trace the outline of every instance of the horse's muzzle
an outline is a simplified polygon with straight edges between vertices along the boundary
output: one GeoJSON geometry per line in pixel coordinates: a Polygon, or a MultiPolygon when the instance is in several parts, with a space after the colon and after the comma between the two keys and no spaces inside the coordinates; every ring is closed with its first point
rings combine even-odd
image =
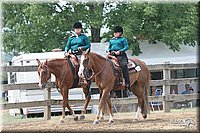
{"type": "Polygon", "coordinates": [[[42,90],[43,89],[46,87],[46,84],[39,84],[39,86],[42,90]]]}
{"type": "Polygon", "coordinates": [[[44,89],[46,86],[46,84],[42,84],[42,86],[40,86],[44,89]]]}
{"type": "Polygon", "coordinates": [[[78,73],[78,76],[83,79],[85,79],[85,77],[82,73],[78,73]]]}

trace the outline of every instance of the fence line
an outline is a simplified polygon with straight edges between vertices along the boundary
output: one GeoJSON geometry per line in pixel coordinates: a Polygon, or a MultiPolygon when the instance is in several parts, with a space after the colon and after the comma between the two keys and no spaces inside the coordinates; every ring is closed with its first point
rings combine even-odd
{"type": "MultiPolygon", "coordinates": [[[[160,71],[163,72],[163,80],[151,80],[150,82],[150,86],[163,86],[163,96],[149,96],[149,102],[154,102],[163,101],[163,107],[164,112],[170,112],[170,102],[179,101],[198,99],[198,95],[197,93],[186,95],[170,95],[170,85],[184,84],[190,82],[196,82],[200,79],[198,77],[190,78],[171,79],[171,70],[184,69],[191,69],[198,68],[199,63],[181,64],[169,64],[165,63],[167,64],[149,65],[148,65],[150,72],[160,71]]],[[[49,90],[56,87],[54,82],[51,82],[51,83],[47,85],[48,90],[46,90],[45,95],[45,100],[41,101],[28,102],[14,103],[1,104],[4,110],[5,109],[22,108],[26,107],[30,107],[45,106],[45,115],[44,115],[46,119],[50,119],[51,117],[51,105],[61,105],[62,100],[55,100],[51,99],[51,95],[49,90]]],[[[22,84],[14,84],[2,85],[2,89],[3,91],[12,90],[23,90],[34,89],[38,89],[38,83],[26,83],[22,84]]],[[[0,70],[4,72],[26,72],[37,71],[37,66],[3,66],[5,67],[0,67],[0,70]]],[[[118,104],[130,104],[137,103],[137,98],[120,98],[116,99],[112,99],[112,102],[114,102],[118,104]]],[[[85,100],[69,100],[70,104],[76,104],[83,105],[84,101],[85,100]]],[[[90,103],[90,105],[95,105],[99,103],[99,99],[92,99],[90,103]]]]}
{"type": "MultiPolygon", "coordinates": [[[[169,85],[174,85],[187,83],[192,82],[196,82],[200,79],[196,77],[194,78],[186,78],[176,79],[160,80],[151,80],[150,82],[150,86],[154,86],[169,85]]],[[[2,85],[2,89],[1,89],[2,91],[13,90],[25,90],[34,89],[38,88],[38,83],[23,83],[21,84],[8,84],[2,85]]],[[[56,88],[55,82],[50,82],[52,83],[47,84],[47,87],[56,88]]],[[[92,87],[93,86],[94,87],[98,87],[93,83],[92,87]]]]}
{"type": "MultiPolygon", "coordinates": [[[[175,69],[175,70],[178,69],[189,69],[198,68],[199,64],[200,63],[188,63],[186,64],[160,64],[152,65],[148,65],[149,70],[152,71],[157,71],[162,70],[167,68],[168,69],[172,69],[170,70],[175,69]]],[[[30,66],[2,66],[0,67],[0,71],[7,72],[24,72],[37,71],[37,69],[38,67],[34,65],[30,66]]]]}
{"type": "MultiPolygon", "coordinates": [[[[14,103],[0,104],[4,110],[17,108],[34,107],[44,106],[57,105],[62,105],[62,100],[58,100],[53,99],[49,100],[36,101],[28,102],[24,102],[14,103]]],[[[176,102],[181,101],[198,99],[198,93],[192,93],[194,94],[181,95],[173,94],[175,95],[159,96],[149,96],[149,102],[163,102],[161,101],[176,102]]],[[[120,98],[114,99],[116,98],[111,98],[111,102],[117,104],[122,104],[126,105],[127,104],[131,104],[138,103],[137,99],[136,97],[133,97],[129,98],[120,98]]],[[[69,103],[72,105],[78,105],[76,106],[83,105],[85,101],[84,99],[82,100],[69,100],[69,103]]],[[[89,105],[98,105],[99,101],[99,99],[91,99],[91,103],[90,101],[89,105]]]]}

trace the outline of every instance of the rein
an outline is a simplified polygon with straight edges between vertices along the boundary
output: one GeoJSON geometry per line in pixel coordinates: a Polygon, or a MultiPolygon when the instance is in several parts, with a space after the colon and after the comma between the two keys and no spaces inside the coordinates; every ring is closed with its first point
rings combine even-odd
{"type": "Polygon", "coordinates": [[[105,68],[106,64],[108,58],[106,58],[106,60],[103,66],[100,71],[95,74],[93,73],[90,78],[86,79],[88,80],[92,79],[92,78],[97,76],[101,73],[104,68],[105,68]]]}
{"type": "MultiPolygon", "coordinates": [[[[49,70],[47,65],[45,64],[44,63],[45,67],[46,71],[47,71],[46,75],[48,75],[49,72],[51,74],[50,70],[49,70]]],[[[56,90],[52,91],[51,89],[51,91],[47,88],[45,86],[45,89],[49,92],[55,92],[56,90]]],[[[47,86],[48,85],[51,83],[50,80],[50,78],[47,82],[47,86]]],[[[59,93],[60,91],[58,89],[57,87],[57,90],[59,93]]],[[[50,75],[50,77],[51,77],[51,76],[50,75]]]]}
{"type": "MultiPolygon", "coordinates": [[[[56,83],[57,88],[57,90],[51,91],[49,89],[45,88],[47,91],[51,92],[55,92],[56,91],[60,92],[58,89],[59,88],[60,88],[56,83]]],[[[48,68],[47,64],[44,64],[47,71],[48,72],[50,72],[50,75],[51,73],[49,69],[48,68]]],[[[63,78],[61,83],[60,86],[62,86],[62,85],[66,76],[66,74],[64,74],[65,77],[63,78]]],[[[48,84],[52,83],[51,82],[50,83],[48,79],[48,84]]],[[[65,68],[66,70],[66,66],[65,64],[65,68]]]]}

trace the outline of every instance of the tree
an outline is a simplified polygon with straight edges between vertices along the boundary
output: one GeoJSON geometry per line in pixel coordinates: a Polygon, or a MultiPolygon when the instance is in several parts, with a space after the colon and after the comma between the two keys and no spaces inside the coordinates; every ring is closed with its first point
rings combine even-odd
{"type": "Polygon", "coordinates": [[[100,42],[101,37],[100,32],[102,26],[106,26],[111,30],[102,36],[108,40],[113,36],[112,30],[114,26],[119,25],[123,26],[124,30],[124,36],[128,39],[130,48],[133,52],[133,54],[137,55],[142,52],[139,47],[139,41],[147,40],[151,43],[162,42],[169,46],[169,48],[175,51],[181,50],[179,46],[183,44],[192,46],[196,45],[197,37],[197,7],[195,3],[139,3],[131,2],[121,3],[117,1],[112,3],[105,2],[101,3],[79,2],[75,3],[71,2],[67,2],[63,6],[55,2],[39,4],[37,3],[27,3],[23,4],[3,3],[3,20],[5,29],[3,35],[3,45],[4,51],[10,51],[14,50],[20,52],[20,51],[29,52],[35,52],[50,51],[55,48],[59,48],[64,49],[66,41],[66,31],[72,30],[73,23],[77,21],[83,22],[85,30],[87,28],[91,29],[91,42],[100,42]]]}
{"type": "Polygon", "coordinates": [[[40,4],[28,3],[30,4],[3,4],[4,14],[4,27],[7,27],[11,29],[9,32],[4,31],[3,38],[3,42],[4,50],[7,51],[12,51],[12,50],[28,52],[36,52],[49,51],[55,48],[59,47],[59,48],[63,47],[65,34],[66,30],[72,25],[63,25],[63,23],[68,23],[69,18],[65,18],[68,16],[65,16],[56,11],[56,3],[40,4]]]}
{"type": "Polygon", "coordinates": [[[73,7],[74,13],[73,11],[73,16],[76,20],[80,20],[87,25],[86,26],[85,28],[89,28],[91,31],[91,42],[100,42],[101,38],[100,37],[100,31],[104,23],[104,18],[103,14],[104,8],[104,3],[100,2],[93,3],[89,2],[84,2],[86,3],[75,3],[74,2],[73,7]]]}
{"type": "Polygon", "coordinates": [[[72,30],[73,24],[74,22],[79,21],[83,22],[85,25],[84,29],[89,28],[91,29],[91,42],[100,42],[101,38],[100,37],[100,30],[103,24],[103,10],[104,6],[103,3],[89,3],[91,2],[79,3],[67,2],[63,5],[56,3],[45,3],[41,4],[37,3],[19,4],[13,4],[7,3],[9,4],[3,3],[4,16],[3,20],[4,22],[4,26],[11,30],[5,30],[3,36],[3,46],[5,51],[12,51],[12,50],[20,52],[20,51],[29,52],[35,52],[50,51],[55,48],[59,48],[64,49],[66,41],[64,40],[69,37],[68,35],[65,39],[65,35],[66,31],[72,30]]]}
{"type": "Polygon", "coordinates": [[[167,4],[161,3],[133,3],[127,2],[129,3],[117,3],[116,8],[114,8],[105,16],[108,17],[107,22],[110,29],[115,25],[120,25],[124,27],[125,31],[124,35],[128,38],[129,43],[130,47],[135,55],[137,55],[141,52],[139,48],[139,41],[147,40],[151,43],[155,44],[159,41],[164,43],[170,47],[168,48],[174,51],[179,51],[182,44],[192,46],[196,45],[197,39],[197,27],[198,23],[197,18],[197,7],[195,3],[165,3],[167,4]]]}

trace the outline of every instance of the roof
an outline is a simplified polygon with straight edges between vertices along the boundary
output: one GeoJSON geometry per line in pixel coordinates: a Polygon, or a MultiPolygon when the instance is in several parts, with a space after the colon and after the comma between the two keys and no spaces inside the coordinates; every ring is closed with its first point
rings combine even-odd
{"type": "MultiPolygon", "coordinates": [[[[177,51],[175,52],[169,49],[169,48],[170,47],[163,43],[150,44],[146,41],[142,41],[144,42],[140,42],[140,48],[142,52],[139,56],[132,56],[132,52],[133,51],[129,50],[126,52],[129,58],[137,58],[144,61],[147,64],[163,64],[166,62],[168,62],[176,64],[193,63],[197,63],[198,61],[198,52],[199,46],[191,47],[193,46],[180,45],[180,51],[177,51]]],[[[94,51],[105,56],[106,56],[106,51],[108,47],[108,43],[98,44],[97,43],[92,45],[92,51],[94,51]]]]}
{"type": "MultiPolygon", "coordinates": [[[[180,51],[172,52],[174,51],[170,50],[168,46],[163,43],[151,44],[150,44],[147,42],[141,42],[140,44],[140,48],[142,52],[139,56],[134,56],[130,55],[132,54],[131,50],[128,50],[127,53],[128,57],[132,57],[137,58],[143,61],[147,64],[162,64],[166,62],[168,62],[176,64],[193,63],[197,63],[198,59],[197,60],[198,48],[199,46],[192,47],[192,46],[181,45],[180,48],[181,48],[180,51]]],[[[12,59],[13,61],[20,60],[35,60],[36,58],[40,59],[57,58],[63,58],[64,56],[64,51],[60,52],[54,52],[36,53],[22,54],[22,55],[15,57],[12,59]]],[[[92,43],[91,47],[91,51],[95,52],[105,57],[107,53],[106,52],[106,51],[108,47],[108,43],[92,43]]]]}
{"type": "Polygon", "coordinates": [[[169,49],[169,48],[170,47],[163,43],[151,44],[150,44],[146,42],[142,42],[140,45],[141,50],[143,53],[136,57],[142,60],[147,64],[162,64],[166,62],[169,62],[175,64],[193,63],[197,63],[198,61],[198,52],[199,46],[191,47],[193,46],[180,45],[180,51],[177,51],[175,52],[169,49]]]}

